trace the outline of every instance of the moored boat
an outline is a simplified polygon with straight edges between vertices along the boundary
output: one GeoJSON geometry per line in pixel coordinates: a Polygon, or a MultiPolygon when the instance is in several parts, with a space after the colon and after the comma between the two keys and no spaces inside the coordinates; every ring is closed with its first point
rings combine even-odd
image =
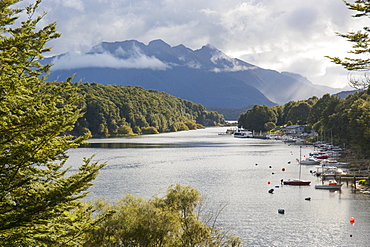
{"type": "Polygon", "coordinates": [[[283,183],[285,185],[310,185],[311,181],[309,181],[298,179],[287,179],[289,180],[284,180],[283,183]]]}
{"type": "MultiPolygon", "coordinates": [[[[282,181],[284,185],[310,185],[311,181],[303,180],[301,180],[301,164],[299,161],[299,178],[297,179],[292,179],[284,180],[282,181]]],[[[300,159],[298,160],[301,160],[301,151],[302,147],[300,145],[300,159]]]]}
{"type": "Polygon", "coordinates": [[[235,132],[234,135],[235,138],[252,138],[253,136],[254,135],[250,133],[252,132],[237,131],[239,132],[235,132]]]}
{"type": "Polygon", "coordinates": [[[312,157],[309,157],[304,160],[302,160],[301,159],[300,164],[305,165],[316,165],[320,164],[320,161],[312,157]]]}
{"type": "Polygon", "coordinates": [[[336,190],[340,190],[342,185],[344,184],[339,184],[334,180],[329,180],[329,183],[327,184],[315,185],[315,189],[323,189],[336,190]]]}

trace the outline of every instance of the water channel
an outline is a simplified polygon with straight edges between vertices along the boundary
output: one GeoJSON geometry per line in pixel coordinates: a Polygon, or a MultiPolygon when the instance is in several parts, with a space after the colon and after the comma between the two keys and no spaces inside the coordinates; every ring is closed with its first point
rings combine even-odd
{"type": "MultiPolygon", "coordinates": [[[[102,169],[90,191],[88,199],[103,198],[110,201],[120,200],[127,193],[148,199],[154,195],[164,195],[169,185],[174,184],[188,185],[200,191],[205,199],[205,208],[216,211],[225,205],[217,222],[219,228],[228,229],[246,242],[245,246],[370,246],[370,196],[362,193],[354,193],[350,185],[344,184],[341,191],[315,190],[314,185],[322,182],[309,171],[315,170],[315,166],[302,166],[302,178],[312,181],[310,186],[292,186],[279,184],[281,179],[297,178],[299,169],[296,159],[299,158],[300,149],[298,145],[287,145],[280,141],[245,138],[235,138],[230,135],[217,135],[225,132],[226,128],[217,127],[190,131],[120,138],[90,139],[90,145],[69,151],[70,157],[67,165],[74,166],[82,163],[82,158],[94,155],[96,161],[106,161],[108,165],[102,169]],[[284,209],[285,214],[279,214],[277,209],[284,209]],[[355,224],[350,223],[350,217],[355,218],[355,224]],[[274,188],[274,193],[267,193],[270,188],[274,188]],[[309,196],[311,200],[305,200],[309,196]]],[[[302,155],[306,155],[313,150],[313,146],[302,146],[302,155]]]]}

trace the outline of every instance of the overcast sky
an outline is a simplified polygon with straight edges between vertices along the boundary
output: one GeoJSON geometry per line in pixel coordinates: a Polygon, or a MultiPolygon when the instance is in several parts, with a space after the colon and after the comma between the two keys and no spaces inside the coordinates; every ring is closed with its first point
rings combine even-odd
{"type": "MultiPolygon", "coordinates": [[[[85,52],[90,50],[92,46],[96,45],[103,41],[113,42],[134,39],[147,44],[150,40],[161,39],[172,46],[182,44],[192,49],[198,49],[207,44],[214,46],[231,57],[239,58],[245,61],[266,69],[273,69],[280,72],[287,71],[300,74],[306,77],[314,83],[336,87],[343,87],[348,85],[348,72],[339,65],[332,64],[325,55],[344,57],[351,48],[350,43],[335,34],[335,32],[345,33],[349,31],[356,31],[367,25],[368,19],[351,18],[352,11],[348,10],[341,0],[252,0],[248,1],[232,0],[43,0],[38,10],[47,12],[42,25],[56,21],[58,30],[62,33],[62,37],[50,43],[53,47],[53,55],[68,52],[85,52]]],[[[26,0],[21,4],[35,2],[32,0],[26,0]]]]}

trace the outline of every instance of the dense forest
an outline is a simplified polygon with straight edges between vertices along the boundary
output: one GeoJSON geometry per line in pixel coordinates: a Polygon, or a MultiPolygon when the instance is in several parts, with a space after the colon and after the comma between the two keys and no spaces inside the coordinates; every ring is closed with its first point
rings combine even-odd
{"type": "Polygon", "coordinates": [[[153,90],[146,90],[140,87],[109,85],[104,85],[93,83],[77,83],[78,92],[84,96],[80,106],[83,110],[84,114],[77,122],[74,130],[75,134],[81,134],[88,131],[94,136],[112,136],[134,134],[143,134],[194,129],[201,128],[204,126],[214,126],[225,123],[223,116],[214,111],[207,111],[204,106],[172,96],[166,93],[153,90]]]}
{"type": "Polygon", "coordinates": [[[365,157],[369,157],[370,145],[370,89],[361,91],[348,95],[345,99],[341,99],[337,96],[326,94],[320,98],[312,97],[306,100],[298,101],[291,101],[283,105],[270,107],[258,105],[254,106],[246,112],[240,115],[238,120],[238,124],[246,129],[268,131],[278,126],[296,124],[305,126],[307,131],[313,130],[317,132],[322,136],[334,141],[334,144],[348,147],[365,157]]]}

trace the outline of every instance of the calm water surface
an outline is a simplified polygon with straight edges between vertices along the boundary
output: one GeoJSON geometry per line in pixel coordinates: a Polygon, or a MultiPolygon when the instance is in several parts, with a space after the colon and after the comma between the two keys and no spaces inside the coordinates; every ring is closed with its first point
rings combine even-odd
{"type": "MultiPolygon", "coordinates": [[[[244,240],[247,246],[370,246],[370,195],[353,193],[351,187],[344,184],[341,192],[332,192],[324,190],[315,190],[314,185],[321,182],[309,172],[315,170],[314,166],[302,166],[302,178],[311,180],[311,186],[280,186],[280,179],[298,178],[299,167],[295,161],[299,156],[299,146],[293,145],[289,146],[279,141],[251,139],[240,139],[227,135],[218,135],[218,133],[225,132],[226,128],[208,128],[201,130],[122,138],[94,139],[89,140],[91,146],[70,150],[69,165],[80,164],[83,157],[89,157],[95,153],[94,160],[107,161],[107,165],[100,173],[90,191],[89,199],[102,198],[112,201],[118,200],[128,193],[147,198],[157,195],[162,196],[170,184],[189,185],[201,192],[206,201],[204,209],[215,211],[226,205],[218,219],[218,228],[229,229],[244,240]],[[284,209],[286,214],[278,214],[278,209],[284,209]],[[350,224],[349,219],[355,217],[355,224],[350,224]],[[275,190],[273,194],[267,193],[270,188],[275,190]],[[304,200],[311,196],[311,201],[304,200]]],[[[306,155],[314,149],[305,145],[302,149],[302,155],[306,155]]]]}

